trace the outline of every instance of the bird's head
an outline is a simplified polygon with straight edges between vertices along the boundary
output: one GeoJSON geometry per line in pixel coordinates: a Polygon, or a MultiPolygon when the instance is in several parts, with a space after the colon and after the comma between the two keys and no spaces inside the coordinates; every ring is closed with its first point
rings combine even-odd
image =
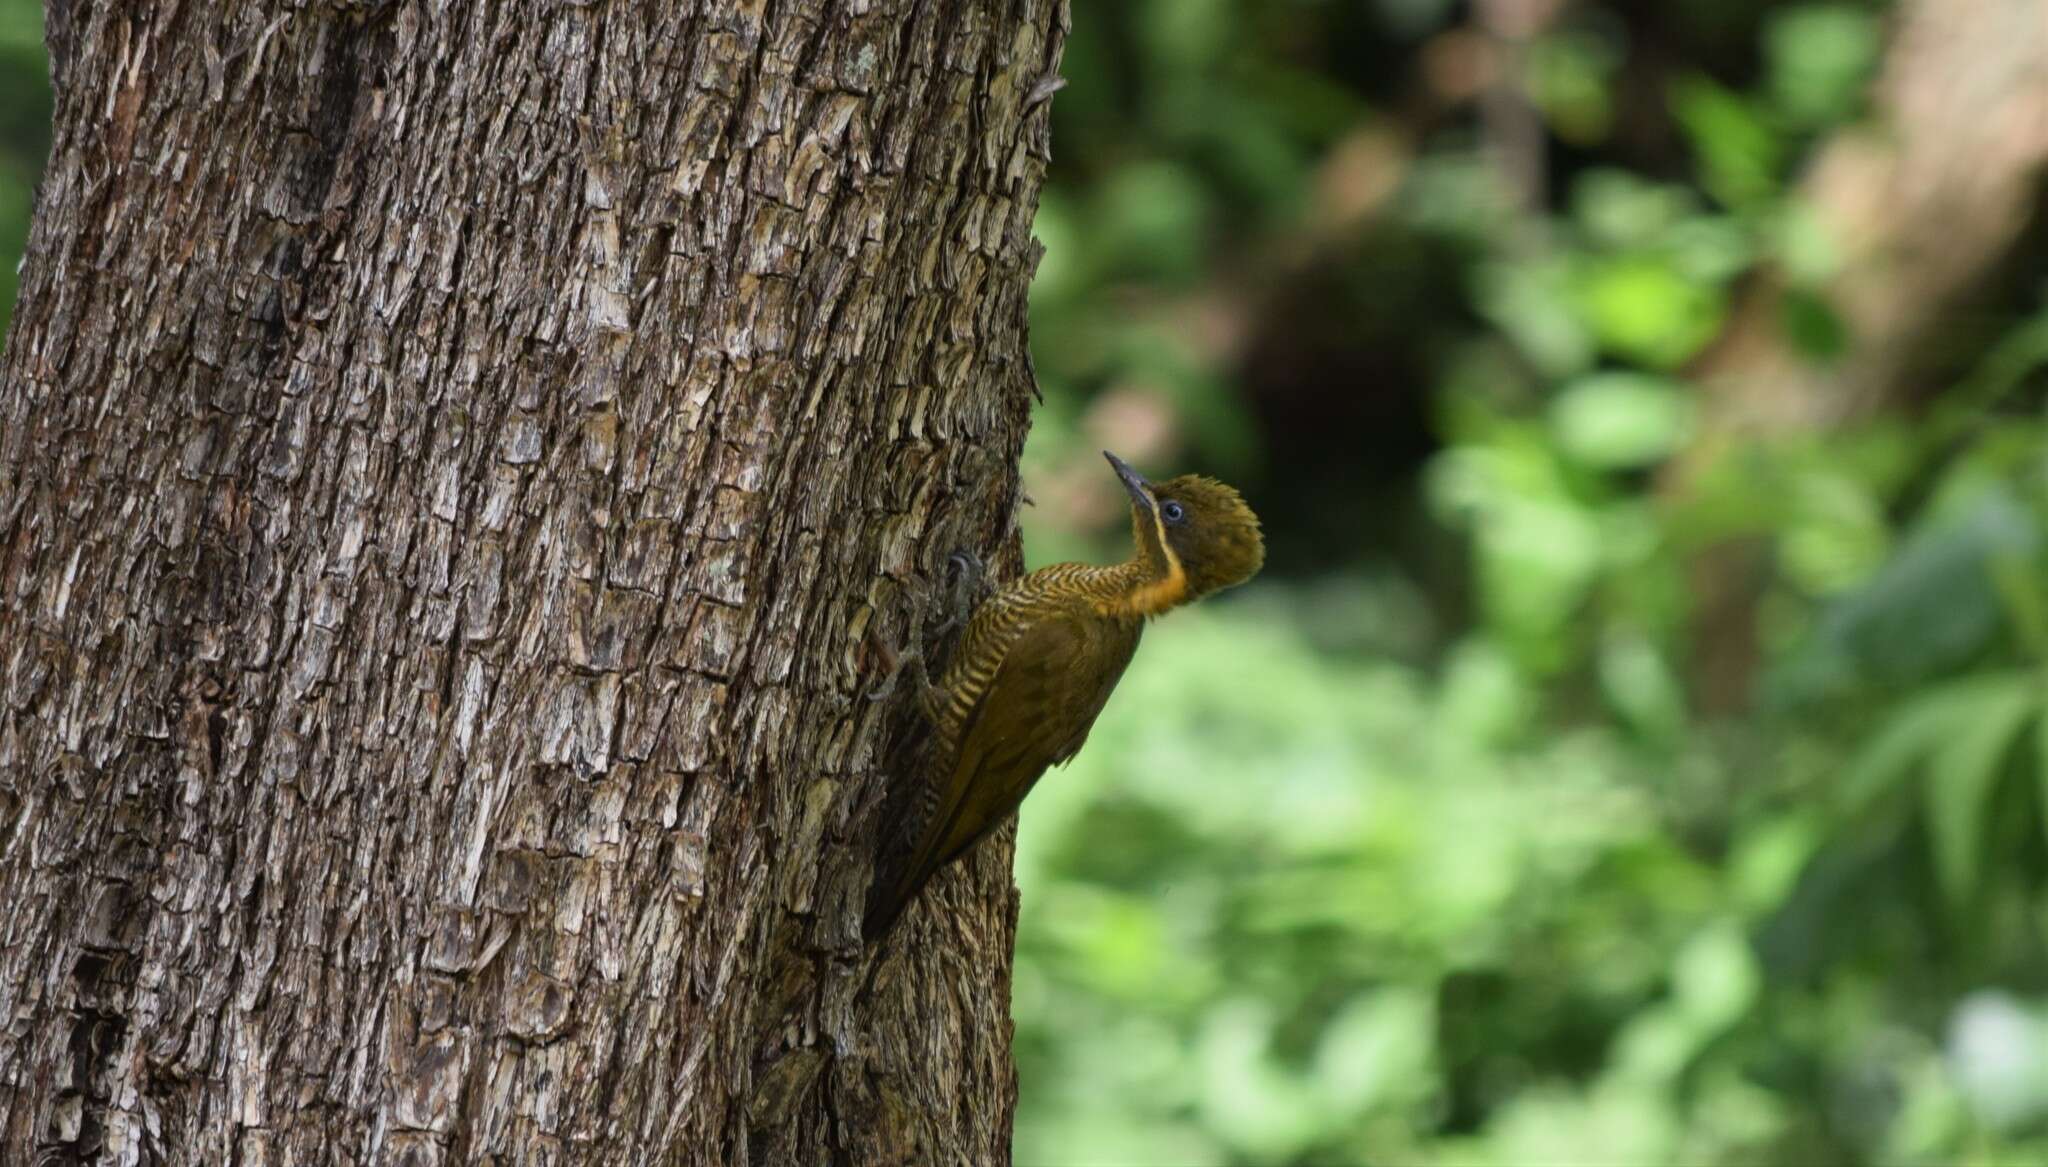
{"type": "Polygon", "coordinates": [[[1261,568],[1265,555],[1258,518],[1235,489],[1212,478],[1186,474],[1159,483],[1149,482],[1115,455],[1104,452],[1132,499],[1134,536],[1140,561],[1146,564],[1153,591],[1143,607],[1156,612],[1247,581],[1261,568]]]}

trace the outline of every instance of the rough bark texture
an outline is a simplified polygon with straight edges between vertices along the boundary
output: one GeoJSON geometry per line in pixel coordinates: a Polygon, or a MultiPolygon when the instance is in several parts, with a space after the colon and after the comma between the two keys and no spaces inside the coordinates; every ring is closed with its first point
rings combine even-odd
{"type": "Polygon", "coordinates": [[[0,1162],[996,1163],[1008,1159],[1010,894],[1005,844],[940,880],[880,953],[856,941],[887,747],[911,726],[908,704],[868,705],[862,635],[875,619],[896,635],[902,585],[968,545],[1014,571],[1015,462],[1032,397],[1023,319],[1046,137],[1042,81],[1055,71],[1066,20],[1062,0],[704,0],[660,6],[478,3],[279,6],[173,0],[141,6],[67,5],[57,49],[57,117],[0,393],[0,1162]]]}

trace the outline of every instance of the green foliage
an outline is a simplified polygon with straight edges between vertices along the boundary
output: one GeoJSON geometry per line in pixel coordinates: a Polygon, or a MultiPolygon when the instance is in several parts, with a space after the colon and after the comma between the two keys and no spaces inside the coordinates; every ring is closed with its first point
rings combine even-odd
{"type": "Polygon", "coordinates": [[[40,171],[49,140],[50,98],[42,40],[42,7],[36,0],[0,0],[0,340],[5,338],[16,294],[18,271],[29,227],[34,179],[40,171]]]}
{"type": "MultiPolygon", "coordinates": [[[[1848,424],[1767,432],[1713,427],[1712,354],[1744,327],[1808,371],[1853,368],[1873,350],[1837,301],[1849,233],[1798,193],[1817,144],[1863,125],[1891,23],[1882,3],[1457,5],[1444,0],[1148,0],[1075,5],[1054,132],[1056,167],[1035,227],[1048,250],[1032,294],[1033,355],[1046,398],[1025,456],[1027,545],[1034,560],[1111,555],[1122,533],[1119,493],[1094,452],[1104,444],[1159,470],[1197,469],[1238,481],[1266,517],[1273,560],[1261,581],[1158,624],[1080,758],[1043,782],[1024,809],[1017,867],[1023,895],[1014,1005],[1022,1083],[1015,1156],[1021,1165],[2048,1163],[2048,318],[2037,256],[2019,258],[1913,366],[1915,395],[1848,424]],[[1508,72],[1473,10],[1550,10],[1508,72]],[[1543,172],[1521,190],[1499,161],[1518,124],[1541,138],[1543,172]],[[1735,644],[1746,699],[1730,711],[1706,699],[1735,644]],[[1709,585],[1732,572],[1754,601],[1729,615],[1709,585]],[[1767,314],[1741,316],[1759,284],[1782,290],[1767,314]]],[[[11,294],[49,114],[35,3],[0,0],[0,313],[11,294]]]]}
{"type": "Polygon", "coordinates": [[[2048,309],[2037,279],[1995,291],[1917,379],[1927,388],[1849,426],[1717,433],[1700,370],[1730,331],[1750,329],[1817,371],[1845,367],[1869,349],[1835,302],[1844,236],[1796,187],[1817,143],[1862,121],[1889,25],[1879,5],[1578,4],[1528,41],[1522,95],[1542,124],[1552,168],[1533,203],[1505,193],[1476,122],[1437,123],[1400,138],[1413,95],[1377,75],[1458,79],[1465,8],[1434,3],[1077,7],[1075,85],[1054,112],[1063,157],[1039,224],[1050,251],[1034,303],[1034,346],[1049,399],[1026,460],[1033,559],[1113,554],[1120,525],[1113,487],[1088,461],[1100,444],[1241,479],[1267,518],[1276,564],[1253,586],[1157,625],[1082,756],[1032,795],[1019,837],[1020,1164],[2019,1163],[2048,1157],[2048,309]],[[1299,469],[1323,436],[1289,417],[1296,392],[1336,409],[1394,391],[1416,394],[1435,447],[1378,494],[1299,469]],[[1700,696],[1720,640],[1751,644],[1746,703],[1716,711],[1700,696]],[[1729,549],[1754,602],[1730,625],[1703,583],[1729,549]],[[1330,518],[1391,508],[1408,524],[1332,550],[1330,518]],[[1362,353],[1409,353],[1410,385],[1341,376],[1362,353]],[[1341,375],[1295,387],[1284,366],[1321,351],[1341,375]],[[1769,316],[1736,318],[1759,281],[1780,289],[1769,316]],[[1291,538],[1317,540],[1312,569],[1287,567],[1291,538]]]}
{"type": "Polygon", "coordinates": [[[1864,85],[1873,71],[1880,47],[1876,15],[1869,10],[1851,5],[1793,5],[1771,12],[1764,23],[1764,47],[1768,65],[1768,93],[1787,121],[1804,126],[1823,126],[1842,120],[1860,105],[1864,85]]]}

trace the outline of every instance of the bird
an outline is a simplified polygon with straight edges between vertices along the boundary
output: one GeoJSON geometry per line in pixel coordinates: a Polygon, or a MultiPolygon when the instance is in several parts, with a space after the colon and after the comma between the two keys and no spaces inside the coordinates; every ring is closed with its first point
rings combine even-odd
{"type": "MultiPolygon", "coordinates": [[[[885,700],[903,675],[912,676],[929,739],[909,782],[892,793],[887,835],[866,906],[862,935],[879,941],[934,874],[968,852],[1013,812],[1045,771],[1076,756],[1137,649],[1146,620],[1252,578],[1264,564],[1264,547],[1259,520],[1237,490],[1215,479],[1191,474],[1151,483],[1113,453],[1103,452],[1131,500],[1133,554],[1112,567],[1065,562],[1035,570],[975,603],[937,684],[929,679],[916,641],[899,656],[881,645],[888,676],[868,697],[885,700]]],[[[972,556],[956,553],[954,560],[970,577],[980,570],[972,556]]]]}

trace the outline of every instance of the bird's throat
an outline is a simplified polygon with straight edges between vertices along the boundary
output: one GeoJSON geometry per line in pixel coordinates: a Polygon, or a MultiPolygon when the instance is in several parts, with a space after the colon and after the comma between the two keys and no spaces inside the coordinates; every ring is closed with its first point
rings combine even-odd
{"type": "Polygon", "coordinates": [[[1189,584],[1184,566],[1175,552],[1155,511],[1151,515],[1149,538],[1140,537],[1137,557],[1122,567],[1130,581],[1126,587],[1120,588],[1111,600],[1098,606],[1108,615],[1148,617],[1160,614],[1186,601],[1189,597],[1189,584]]]}
{"type": "Polygon", "coordinates": [[[1129,614],[1148,617],[1162,613],[1180,604],[1187,598],[1188,590],[1185,573],[1177,559],[1172,559],[1168,576],[1136,587],[1128,594],[1124,607],[1129,614]]]}

